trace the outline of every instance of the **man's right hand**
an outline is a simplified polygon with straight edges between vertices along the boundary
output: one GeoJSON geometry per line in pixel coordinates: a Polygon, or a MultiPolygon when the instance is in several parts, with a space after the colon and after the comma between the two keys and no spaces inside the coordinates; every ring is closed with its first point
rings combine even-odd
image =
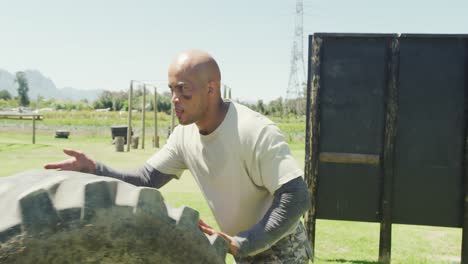
{"type": "Polygon", "coordinates": [[[69,171],[77,171],[94,174],[96,171],[96,163],[90,159],[82,152],[70,149],[64,149],[63,152],[72,158],[64,160],[59,162],[53,163],[48,163],[44,165],[45,169],[68,170],[69,171]]]}
{"type": "Polygon", "coordinates": [[[218,231],[217,231],[212,227],[207,224],[201,219],[199,219],[199,228],[202,232],[207,234],[210,235],[216,234],[220,236],[224,239],[225,239],[229,246],[229,254],[230,252],[233,256],[237,256],[239,250],[239,246],[235,243],[233,237],[230,236],[222,232],[218,231]]]}

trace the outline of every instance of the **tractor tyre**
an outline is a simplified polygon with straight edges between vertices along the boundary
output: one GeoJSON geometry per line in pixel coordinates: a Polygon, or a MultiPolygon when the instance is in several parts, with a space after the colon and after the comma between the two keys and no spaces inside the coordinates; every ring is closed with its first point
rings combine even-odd
{"type": "Polygon", "coordinates": [[[228,247],[226,241],[218,235],[208,236],[201,232],[198,227],[199,213],[190,207],[173,208],[166,204],[160,192],[156,189],[135,186],[116,179],[71,171],[31,170],[6,177],[0,177],[0,263],[70,264],[81,263],[224,263],[228,247]]]}

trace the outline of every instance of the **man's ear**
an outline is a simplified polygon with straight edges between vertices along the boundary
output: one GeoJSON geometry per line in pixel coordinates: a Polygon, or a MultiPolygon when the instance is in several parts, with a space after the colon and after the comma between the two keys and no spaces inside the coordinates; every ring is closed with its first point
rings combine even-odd
{"type": "Polygon", "coordinates": [[[208,93],[210,94],[214,93],[214,85],[215,85],[213,81],[210,81],[208,84],[208,93]]]}

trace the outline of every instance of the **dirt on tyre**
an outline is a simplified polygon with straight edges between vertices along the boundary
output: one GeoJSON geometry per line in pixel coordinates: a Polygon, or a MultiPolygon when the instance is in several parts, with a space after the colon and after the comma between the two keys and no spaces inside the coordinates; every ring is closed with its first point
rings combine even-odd
{"type": "Polygon", "coordinates": [[[160,192],[154,188],[139,187],[111,178],[76,172],[41,170],[34,170],[0,178],[0,263],[62,263],[211,263],[224,263],[228,247],[224,239],[217,235],[209,236],[202,233],[198,227],[199,213],[189,207],[173,208],[166,204],[160,192]]]}

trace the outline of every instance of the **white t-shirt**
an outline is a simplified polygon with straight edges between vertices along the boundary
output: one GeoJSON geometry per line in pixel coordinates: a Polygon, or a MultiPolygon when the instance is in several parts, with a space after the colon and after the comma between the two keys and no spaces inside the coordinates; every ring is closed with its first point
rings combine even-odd
{"type": "Polygon", "coordinates": [[[191,172],[203,193],[222,231],[230,235],[247,230],[260,221],[272,203],[274,192],[283,184],[304,174],[298,166],[296,161],[292,156],[280,130],[272,121],[242,105],[231,102],[225,118],[216,130],[208,135],[201,135],[196,125],[177,126],[169,138],[165,146],[148,160],[149,164],[162,173],[175,175],[179,178],[185,168],[191,172]]]}

